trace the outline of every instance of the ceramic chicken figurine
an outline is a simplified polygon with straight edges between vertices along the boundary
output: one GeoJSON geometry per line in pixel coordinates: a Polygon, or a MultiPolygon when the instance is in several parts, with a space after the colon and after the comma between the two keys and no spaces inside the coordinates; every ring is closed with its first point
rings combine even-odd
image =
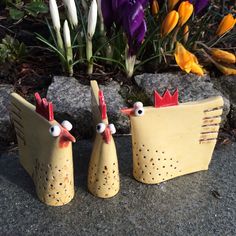
{"type": "Polygon", "coordinates": [[[176,90],[172,96],[167,89],[162,98],[156,91],[154,94],[154,107],[143,107],[142,102],[136,102],[132,109],[122,109],[122,112],[130,117],[132,138],[133,160],[133,174],[136,180],[148,184],[154,184],[162,182],[175,177],[202,170],[207,170],[213,153],[217,138],[221,120],[223,101],[222,97],[215,97],[200,101],[178,104],[178,91],[176,90]]]}
{"type": "Polygon", "coordinates": [[[71,201],[74,195],[74,180],[73,169],[72,146],[72,142],[75,142],[75,138],[68,132],[73,128],[69,121],[63,121],[60,125],[54,118],[52,102],[47,102],[47,99],[41,99],[38,93],[35,94],[36,102],[36,107],[28,102],[19,95],[15,93],[11,93],[11,115],[16,131],[20,155],[20,162],[25,169],[32,178],[35,185],[37,194],[40,200],[48,205],[57,206],[63,205],[71,201]]]}
{"type": "Polygon", "coordinates": [[[109,124],[106,111],[106,106],[103,94],[103,92],[99,89],[96,81],[91,81],[91,100],[93,116],[94,124],[94,129],[96,129],[96,134],[90,161],[89,165],[88,178],[88,188],[91,193],[96,196],[102,198],[108,198],[112,197],[118,193],[120,187],[119,174],[118,163],[115,144],[112,135],[116,132],[115,128],[113,124],[109,124]]]}

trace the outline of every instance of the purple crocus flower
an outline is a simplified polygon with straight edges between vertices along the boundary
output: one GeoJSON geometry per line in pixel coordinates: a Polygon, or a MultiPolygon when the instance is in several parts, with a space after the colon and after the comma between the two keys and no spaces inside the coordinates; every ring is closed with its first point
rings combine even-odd
{"type": "Polygon", "coordinates": [[[128,39],[129,49],[129,54],[134,55],[141,44],[144,38],[146,31],[146,23],[144,19],[144,8],[146,7],[148,0],[102,0],[101,5],[104,21],[104,22],[109,32],[114,21],[117,28],[122,27],[125,32],[128,39]]]}
{"type": "Polygon", "coordinates": [[[200,13],[209,6],[209,0],[190,0],[189,2],[193,4],[194,6],[194,8],[195,14],[199,14],[200,13]]]}
{"type": "Polygon", "coordinates": [[[138,1],[134,2],[135,3],[129,1],[123,14],[127,16],[123,18],[123,27],[128,39],[129,49],[129,53],[131,56],[135,54],[137,50],[140,46],[144,38],[146,31],[146,23],[144,19],[144,11],[142,3],[138,1]]]}

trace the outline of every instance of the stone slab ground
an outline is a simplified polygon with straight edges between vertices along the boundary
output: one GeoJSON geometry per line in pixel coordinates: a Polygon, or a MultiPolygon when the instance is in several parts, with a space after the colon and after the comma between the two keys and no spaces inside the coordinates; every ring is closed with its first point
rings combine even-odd
{"type": "Polygon", "coordinates": [[[130,137],[118,137],[116,141],[118,151],[121,182],[121,189],[118,195],[111,199],[103,200],[95,197],[87,191],[87,172],[92,144],[89,140],[79,141],[74,148],[74,159],[76,194],[71,203],[62,207],[50,207],[43,204],[37,199],[32,181],[20,166],[17,151],[0,154],[0,235],[102,235],[206,235],[211,236],[236,235],[236,143],[217,146],[209,170],[196,173],[177,178],[158,185],[144,185],[132,179],[132,165],[130,137]],[[220,196],[212,193],[213,189],[219,192],[220,196]]]}

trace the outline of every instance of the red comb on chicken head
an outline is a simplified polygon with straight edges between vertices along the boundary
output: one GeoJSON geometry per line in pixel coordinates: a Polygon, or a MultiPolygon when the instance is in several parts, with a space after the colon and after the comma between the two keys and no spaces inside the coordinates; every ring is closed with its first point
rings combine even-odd
{"type": "MultiPolygon", "coordinates": [[[[55,124],[50,127],[49,131],[52,136],[56,138],[57,137],[61,138],[60,139],[59,142],[59,146],[62,147],[67,147],[69,144],[69,142],[75,142],[76,140],[70,133],[69,131],[72,129],[72,124],[68,121],[66,120],[61,123],[62,124],[55,124]]],[[[48,102],[44,97],[42,100],[39,94],[40,93],[35,93],[36,105],[36,112],[42,116],[49,121],[53,121],[54,119],[53,106],[52,102],[48,102]]]]}
{"type": "Polygon", "coordinates": [[[101,117],[102,122],[98,124],[97,123],[96,129],[97,133],[98,133],[102,135],[104,141],[108,144],[110,143],[111,139],[111,135],[115,133],[116,131],[115,126],[112,124],[107,125],[105,121],[107,118],[107,112],[105,100],[103,93],[100,89],[98,94],[99,102],[99,106],[101,117]],[[103,122],[104,120],[104,124],[103,122]]]}
{"type": "MultiPolygon", "coordinates": [[[[154,91],[154,107],[156,108],[172,106],[178,105],[178,89],[176,89],[172,96],[167,88],[162,97],[157,91],[154,91]]],[[[131,116],[129,115],[140,116],[144,115],[144,111],[143,104],[142,102],[136,102],[135,104],[134,102],[133,108],[125,108],[121,109],[121,112],[126,115],[131,116]]]]}

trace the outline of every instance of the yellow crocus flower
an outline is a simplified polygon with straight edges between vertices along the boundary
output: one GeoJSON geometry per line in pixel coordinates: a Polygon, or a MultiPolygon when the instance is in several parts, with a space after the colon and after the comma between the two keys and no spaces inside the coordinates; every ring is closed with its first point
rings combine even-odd
{"type": "Polygon", "coordinates": [[[183,37],[185,44],[188,40],[189,36],[189,26],[187,25],[185,25],[183,32],[183,37]]]}
{"type": "Polygon", "coordinates": [[[191,16],[193,12],[193,4],[189,3],[191,2],[185,1],[181,3],[178,9],[179,17],[179,25],[182,26],[186,23],[191,16]]]}
{"type": "Polygon", "coordinates": [[[152,0],[151,5],[151,12],[153,17],[154,15],[154,17],[158,14],[159,10],[159,5],[157,0],[152,0]]]}
{"type": "Polygon", "coordinates": [[[161,35],[162,37],[166,36],[174,29],[177,24],[179,19],[179,15],[177,11],[173,10],[174,11],[169,12],[162,23],[161,30],[161,35]]]}
{"type": "Polygon", "coordinates": [[[234,26],[235,24],[235,20],[232,14],[227,14],[229,15],[224,16],[220,23],[216,32],[216,35],[220,36],[231,30],[234,26]]]}
{"type": "Polygon", "coordinates": [[[225,75],[236,75],[236,67],[234,67],[234,68],[222,65],[217,62],[213,60],[212,61],[217,68],[225,75]]]}
{"type": "Polygon", "coordinates": [[[227,63],[232,64],[236,63],[236,56],[232,53],[219,49],[215,48],[211,48],[210,51],[210,52],[212,56],[215,60],[220,61],[227,63]]]}
{"type": "Polygon", "coordinates": [[[204,72],[202,68],[199,64],[197,59],[195,55],[191,53],[187,50],[184,47],[181,43],[177,42],[176,45],[174,56],[177,63],[180,68],[188,73],[191,72],[202,76],[203,74],[204,76],[204,72]]]}

